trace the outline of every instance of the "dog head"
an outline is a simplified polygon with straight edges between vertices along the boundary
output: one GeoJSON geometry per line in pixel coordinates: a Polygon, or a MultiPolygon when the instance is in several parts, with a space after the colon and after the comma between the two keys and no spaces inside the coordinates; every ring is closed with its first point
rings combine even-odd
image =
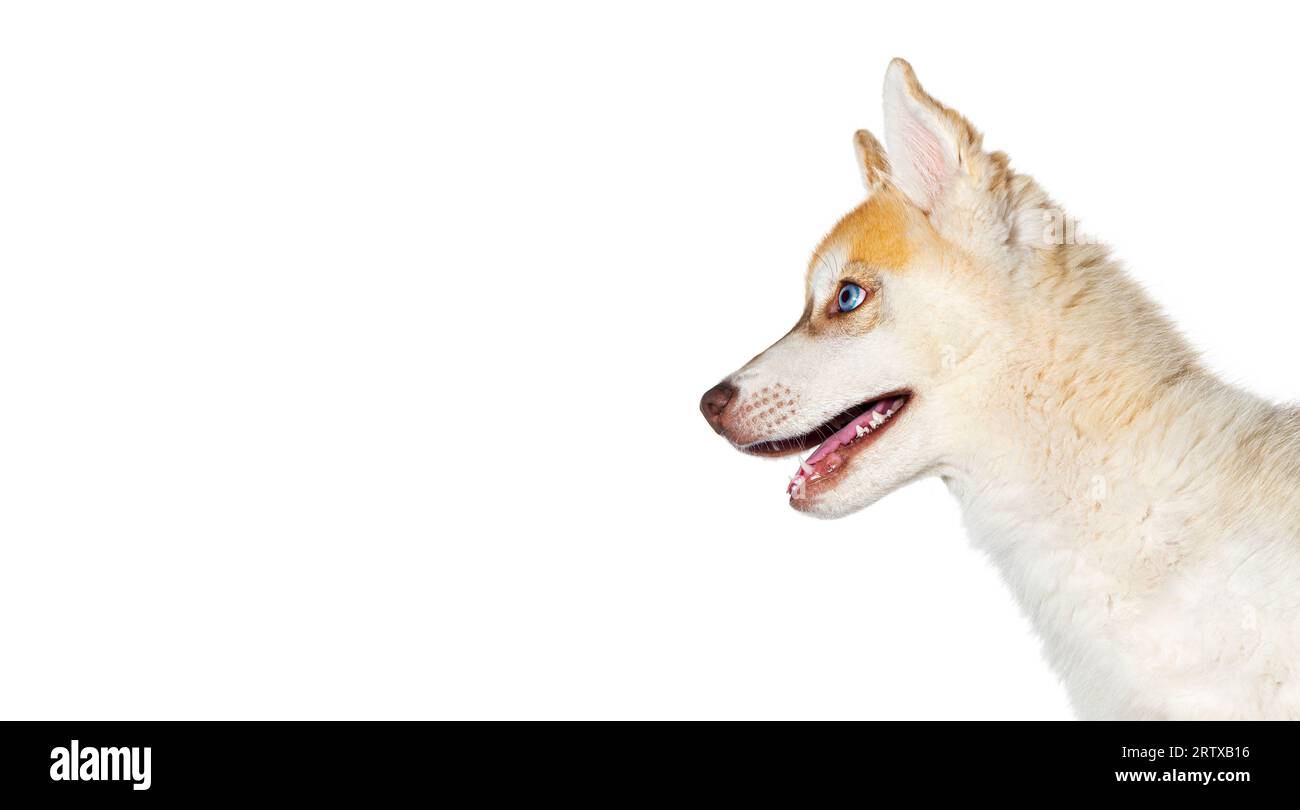
{"type": "Polygon", "coordinates": [[[711,426],[740,450],[761,456],[813,452],[799,467],[787,490],[796,509],[822,517],[837,517],[865,507],[892,490],[923,475],[940,473],[967,433],[981,429],[972,408],[993,370],[983,371],[984,337],[1008,324],[999,286],[1017,264],[1024,228],[1026,180],[1010,173],[1004,155],[984,153],[979,135],[966,120],[925,93],[906,61],[894,60],[886,75],[884,97],[886,152],[868,132],[857,132],[855,143],[869,198],[837,223],[815,251],[807,269],[804,314],[787,335],[703,395],[700,407],[711,426]]]}

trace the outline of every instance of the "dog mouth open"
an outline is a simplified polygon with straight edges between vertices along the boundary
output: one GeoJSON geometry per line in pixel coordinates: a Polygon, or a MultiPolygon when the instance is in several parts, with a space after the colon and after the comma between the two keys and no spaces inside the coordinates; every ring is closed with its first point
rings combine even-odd
{"type": "Polygon", "coordinates": [[[810,489],[822,489],[833,485],[832,481],[847,465],[849,461],[877,440],[895,422],[910,400],[911,392],[899,391],[869,400],[844,411],[802,436],[757,443],[741,448],[746,452],[762,455],[784,455],[817,446],[810,457],[802,461],[787,489],[787,495],[796,500],[808,497],[810,489]]]}

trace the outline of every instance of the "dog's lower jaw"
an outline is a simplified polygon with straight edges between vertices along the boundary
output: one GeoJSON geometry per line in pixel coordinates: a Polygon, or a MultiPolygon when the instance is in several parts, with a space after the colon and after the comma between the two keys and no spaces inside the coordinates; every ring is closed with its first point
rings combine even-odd
{"type": "Polygon", "coordinates": [[[847,459],[843,467],[824,480],[816,480],[789,491],[789,505],[802,514],[823,519],[838,519],[867,508],[890,493],[916,480],[940,473],[935,442],[936,432],[932,425],[931,403],[914,396],[907,405],[875,440],[847,459]]]}

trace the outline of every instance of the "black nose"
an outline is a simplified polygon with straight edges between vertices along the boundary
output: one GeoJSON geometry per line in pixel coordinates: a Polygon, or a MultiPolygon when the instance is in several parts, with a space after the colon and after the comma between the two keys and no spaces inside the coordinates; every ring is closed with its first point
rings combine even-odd
{"type": "Polygon", "coordinates": [[[705,392],[700,402],[700,409],[706,420],[717,433],[722,433],[725,411],[735,395],[737,389],[732,385],[724,381],[705,392]]]}

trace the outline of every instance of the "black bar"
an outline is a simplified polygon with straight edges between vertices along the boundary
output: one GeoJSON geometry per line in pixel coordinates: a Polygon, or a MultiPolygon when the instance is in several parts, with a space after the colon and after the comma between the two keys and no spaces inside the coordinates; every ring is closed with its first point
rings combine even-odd
{"type": "Polygon", "coordinates": [[[512,795],[552,799],[734,798],[745,795],[830,800],[838,791],[869,800],[891,786],[917,796],[954,790],[980,796],[1051,784],[1070,796],[1185,796],[1192,793],[1223,799],[1290,786],[1297,751],[1295,727],[1285,723],[670,723],[190,722],[39,722],[0,724],[0,796],[96,801],[267,797],[373,798],[411,795],[448,796],[452,790],[484,800],[512,795]],[[135,777],[142,769],[117,768],[118,779],[72,780],[61,763],[70,759],[74,739],[83,774],[108,776],[130,756],[138,767],[149,748],[148,789],[135,777]]]}

